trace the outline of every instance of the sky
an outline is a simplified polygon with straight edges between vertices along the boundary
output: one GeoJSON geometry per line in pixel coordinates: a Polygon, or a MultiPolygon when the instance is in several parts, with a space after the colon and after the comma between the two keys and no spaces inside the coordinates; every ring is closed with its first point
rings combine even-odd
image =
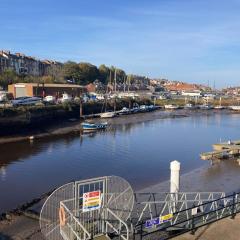
{"type": "Polygon", "coordinates": [[[240,85],[240,0],[98,0],[0,0],[0,49],[9,50],[13,52],[21,52],[42,59],[51,59],[64,62],[69,60],[89,62],[98,66],[99,64],[113,65],[123,69],[128,73],[143,75],[154,78],[165,78],[182,81],[213,85],[217,88],[240,85]]]}

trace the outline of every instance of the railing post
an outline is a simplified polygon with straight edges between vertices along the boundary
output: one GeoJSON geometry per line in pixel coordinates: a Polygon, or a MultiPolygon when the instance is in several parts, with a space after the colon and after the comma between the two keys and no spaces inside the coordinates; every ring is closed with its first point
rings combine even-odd
{"type": "Polygon", "coordinates": [[[191,234],[194,235],[195,235],[195,217],[196,216],[192,215],[192,219],[191,228],[191,234]]]}
{"type": "Polygon", "coordinates": [[[121,240],[121,224],[120,222],[119,231],[119,240],[121,240]]]}
{"type": "Polygon", "coordinates": [[[143,228],[143,222],[141,222],[140,235],[140,240],[142,240],[142,236],[143,228]]]}
{"type": "Polygon", "coordinates": [[[235,202],[236,194],[234,191],[233,195],[232,206],[231,215],[231,219],[234,219],[236,215],[235,210],[236,200],[235,202]]]}

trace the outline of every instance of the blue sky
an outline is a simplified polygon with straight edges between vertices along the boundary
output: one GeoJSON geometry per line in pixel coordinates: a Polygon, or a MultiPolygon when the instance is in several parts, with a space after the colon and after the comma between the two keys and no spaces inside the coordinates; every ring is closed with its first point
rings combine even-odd
{"type": "Polygon", "coordinates": [[[39,1],[27,0],[0,0],[0,49],[8,49],[14,52],[22,52],[43,59],[48,58],[63,61],[69,60],[90,62],[97,65],[103,64],[112,65],[122,68],[128,73],[132,73],[155,77],[164,77],[175,80],[200,83],[213,85],[214,81],[217,88],[227,86],[240,85],[240,0],[118,0],[43,0],[39,1]]]}

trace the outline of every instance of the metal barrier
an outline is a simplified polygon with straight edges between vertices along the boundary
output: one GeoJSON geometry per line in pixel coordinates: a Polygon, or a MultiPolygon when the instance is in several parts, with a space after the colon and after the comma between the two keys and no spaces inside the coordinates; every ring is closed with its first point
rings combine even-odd
{"type": "Polygon", "coordinates": [[[60,209],[63,209],[64,213],[64,215],[62,221],[64,222],[60,223],[60,233],[64,240],[86,240],[91,239],[91,235],[87,230],[81,223],[74,215],[73,212],[68,209],[66,205],[69,201],[73,201],[74,200],[68,200],[68,201],[60,202],[60,209]]]}
{"type": "Polygon", "coordinates": [[[138,239],[152,239],[165,240],[186,232],[191,231],[193,234],[197,228],[229,216],[234,217],[240,210],[240,193],[236,193],[227,196],[222,192],[206,192],[152,193],[134,193],[129,183],[125,180],[119,177],[113,176],[106,176],[97,178],[73,182],[62,186],[54,191],[47,199],[42,208],[40,215],[40,226],[43,234],[47,240],[89,240],[104,234],[113,237],[117,237],[121,240],[138,239]]]}
{"type": "Polygon", "coordinates": [[[192,207],[178,211],[170,213],[169,216],[170,216],[168,220],[161,219],[161,215],[155,215],[149,220],[145,219],[136,224],[134,228],[133,239],[157,239],[162,240],[169,239],[178,235],[191,231],[192,234],[194,234],[197,228],[201,227],[227,217],[231,217],[234,218],[236,214],[240,212],[240,193],[233,193],[233,194],[226,196],[213,200],[209,200],[201,204],[193,204],[192,207]],[[151,220],[153,224],[150,227],[148,224],[151,220]]]}

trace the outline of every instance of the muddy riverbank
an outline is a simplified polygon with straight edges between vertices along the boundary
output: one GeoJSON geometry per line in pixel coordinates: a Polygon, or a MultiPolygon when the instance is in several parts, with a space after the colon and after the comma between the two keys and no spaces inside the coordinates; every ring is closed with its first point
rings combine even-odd
{"type": "MultiPolygon", "coordinates": [[[[39,125],[39,127],[34,129],[30,128],[25,129],[24,132],[18,134],[12,135],[14,134],[8,135],[0,136],[0,144],[15,142],[22,141],[30,141],[32,136],[35,139],[57,136],[74,133],[79,133],[80,129],[80,124],[83,120],[79,120],[75,118],[71,118],[63,120],[59,121],[56,121],[55,124],[45,125],[39,125]]],[[[158,119],[175,118],[187,117],[195,115],[196,116],[205,116],[203,115],[209,116],[219,112],[215,110],[208,111],[196,110],[193,111],[189,110],[185,110],[181,110],[171,111],[159,110],[152,112],[141,113],[129,115],[121,116],[117,117],[113,119],[98,119],[100,118],[89,119],[86,121],[99,122],[105,122],[107,121],[110,125],[111,129],[115,127],[113,125],[130,124],[136,123],[158,119]]],[[[226,110],[220,112],[227,114],[239,114],[236,112],[234,112],[227,110],[226,110]]]]}
{"type": "MultiPolygon", "coordinates": [[[[14,135],[7,135],[0,137],[0,144],[15,142],[21,141],[25,141],[34,140],[31,138],[37,139],[56,136],[79,132],[81,129],[80,124],[83,120],[79,121],[78,119],[75,118],[71,119],[58,121],[53,125],[48,126],[46,125],[41,126],[37,129],[32,129],[30,128],[25,130],[25,133],[14,135]]],[[[88,121],[97,122],[103,122],[107,121],[113,129],[114,125],[135,123],[157,119],[170,118],[185,117],[189,116],[189,113],[180,110],[175,112],[170,112],[159,110],[155,112],[140,113],[138,114],[117,117],[113,119],[98,119],[96,118],[92,119],[88,119],[88,121]]]]}

